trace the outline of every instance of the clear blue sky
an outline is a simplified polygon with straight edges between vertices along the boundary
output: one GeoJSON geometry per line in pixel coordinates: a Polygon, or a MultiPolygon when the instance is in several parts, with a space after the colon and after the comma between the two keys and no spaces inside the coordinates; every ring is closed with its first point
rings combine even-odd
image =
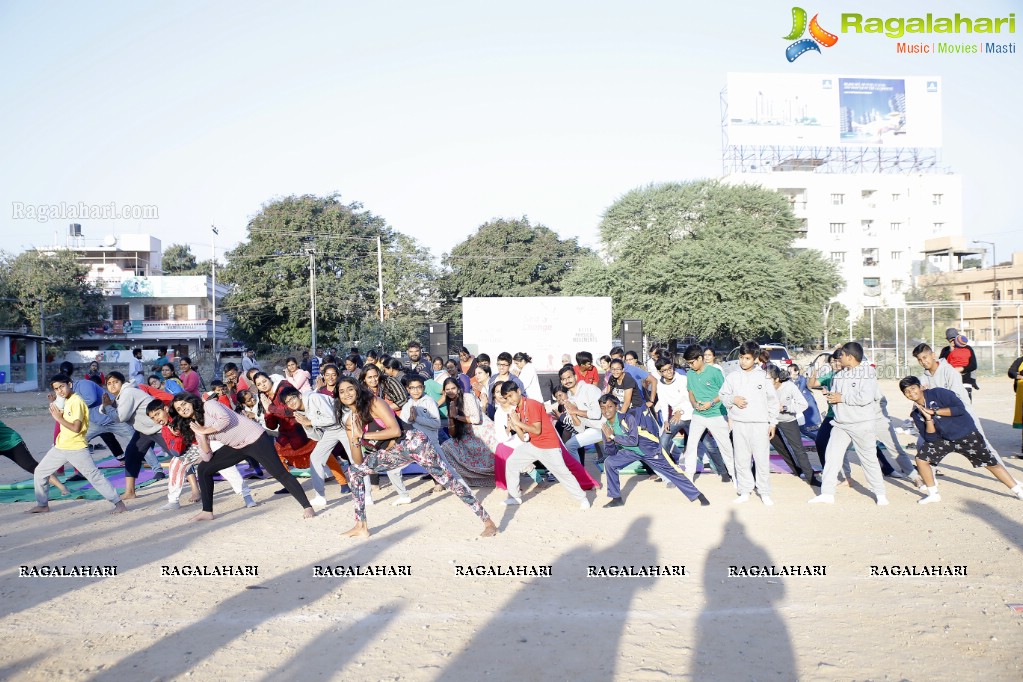
{"type": "MultiPolygon", "coordinates": [[[[208,257],[211,222],[220,226],[222,247],[244,238],[246,222],[266,201],[286,194],[340,192],[345,201],[356,201],[441,255],[490,218],[525,216],[595,246],[600,215],[621,193],[650,182],[712,177],[720,174],[720,93],[728,71],[843,73],[862,75],[940,75],[944,85],[944,164],[964,176],[966,236],[997,242],[999,261],[1023,247],[1018,166],[1023,160],[1019,115],[1023,108],[1023,55],[898,55],[889,38],[847,35],[823,54],[807,54],[790,66],[783,57],[792,3],[586,2],[476,2],[1,2],[0,11],[0,248],[15,252],[64,237],[68,220],[13,220],[11,202],[152,204],[159,207],[159,221],[81,221],[88,238],[115,232],[150,232],[168,244],[188,240],[200,257],[208,257]]],[[[1023,9],[1018,2],[820,2],[801,5],[834,32],[841,12],[1001,16],[1023,9]]]]}

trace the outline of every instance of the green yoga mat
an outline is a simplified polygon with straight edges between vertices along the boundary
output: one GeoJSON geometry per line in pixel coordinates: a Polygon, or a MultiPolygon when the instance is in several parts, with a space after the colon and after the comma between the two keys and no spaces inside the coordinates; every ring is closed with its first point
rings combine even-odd
{"type": "MultiPolygon", "coordinates": [[[[33,478],[15,483],[0,485],[0,503],[31,502],[35,501],[33,478]]],[[[88,481],[65,482],[71,494],[65,498],[56,487],[50,485],[49,494],[49,500],[87,499],[94,500],[103,499],[88,481]]],[[[119,494],[124,492],[125,486],[125,480],[124,470],[113,457],[109,457],[97,463],[99,470],[115,488],[119,494]]],[[[153,478],[153,471],[144,468],[136,481],[136,488],[145,487],[155,482],[153,478]]],[[[60,480],[65,480],[66,476],[58,474],[60,480]]]]}

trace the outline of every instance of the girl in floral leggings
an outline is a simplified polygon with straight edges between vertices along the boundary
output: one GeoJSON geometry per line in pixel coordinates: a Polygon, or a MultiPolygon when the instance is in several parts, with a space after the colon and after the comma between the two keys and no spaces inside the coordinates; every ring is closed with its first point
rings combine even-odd
{"type": "Polygon", "coordinates": [[[365,508],[365,477],[373,473],[383,473],[416,461],[440,484],[469,506],[485,526],[480,537],[491,537],[498,532],[495,524],[464,481],[440,458],[423,433],[411,429],[403,433],[393,412],[384,401],[363,388],[353,379],[346,377],[338,382],[338,410],[344,410],[343,419],[351,446],[352,464],[349,469],[350,484],[355,502],[356,525],[343,535],[347,537],[369,537],[365,508]]]}

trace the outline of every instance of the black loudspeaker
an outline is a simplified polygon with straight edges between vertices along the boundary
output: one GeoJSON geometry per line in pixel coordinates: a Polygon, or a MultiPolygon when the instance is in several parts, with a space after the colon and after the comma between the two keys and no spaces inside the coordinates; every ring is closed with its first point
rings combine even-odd
{"type": "Polygon", "coordinates": [[[631,350],[635,352],[642,363],[644,356],[644,345],[642,325],[642,320],[621,320],[621,340],[624,351],[627,352],[631,350]]]}
{"type": "Polygon", "coordinates": [[[429,323],[429,351],[432,358],[440,357],[447,361],[449,354],[449,345],[448,335],[449,323],[445,322],[429,323]]]}

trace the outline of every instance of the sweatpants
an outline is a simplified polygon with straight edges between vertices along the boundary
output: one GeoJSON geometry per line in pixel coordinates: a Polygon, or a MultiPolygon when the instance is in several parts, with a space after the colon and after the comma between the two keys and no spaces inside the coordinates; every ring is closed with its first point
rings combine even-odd
{"type": "Polygon", "coordinates": [[[338,461],[332,454],[337,444],[348,439],[344,427],[335,427],[323,430],[323,434],[310,455],[310,471],[313,488],[317,495],[322,497],[325,492],[325,466],[331,470],[339,485],[345,485],[347,480],[338,461]]]}
{"type": "Polygon", "coordinates": [[[34,472],[34,486],[37,505],[43,507],[48,506],[49,494],[49,476],[62,468],[65,464],[69,463],[83,475],[98,493],[111,503],[116,505],[120,501],[120,497],[114,488],[98,468],[93,460],[88,448],[77,450],[66,450],[52,447],[38,464],[34,472]]]}
{"type": "MultiPolygon", "coordinates": [[[[190,460],[183,456],[173,456],[170,461],[168,481],[168,503],[178,502],[187,476],[188,471],[191,467],[190,460]]],[[[235,493],[242,496],[250,494],[248,487],[237,468],[233,466],[222,470],[220,474],[231,486],[235,493]]],[[[221,443],[214,441],[210,443],[211,449],[215,452],[222,447],[221,443]]]]}
{"type": "Polygon", "coordinates": [[[566,441],[565,444],[568,450],[576,459],[581,461],[578,455],[578,450],[585,447],[596,445],[602,443],[603,435],[601,429],[577,426],[576,429],[582,429],[566,441]]]}
{"type": "Polygon", "coordinates": [[[897,470],[906,475],[916,471],[915,464],[899,443],[889,418],[883,415],[875,422],[876,432],[876,440],[884,446],[884,454],[893,470],[897,470]]]}
{"type": "MultiPolygon", "coordinates": [[[[695,476],[701,470],[705,455],[709,457],[713,469],[720,475],[731,475],[718,448],[714,439],[709,432],[705,431],[697,444],[697,471],[687,473],[695,476]]],[[[675,463],[679,462],[679,455],[673,452],[673,438],[669,438],[665,446],[665,434],[661,434],[662,448],[675,463]]],[[[687,445],[691,430],[691,420],[684,420],[679,423],[687,445]]],[[[673,432],[669,435],[674,437],[674,424],[670,428],[673,432]]]]}
{"type": "MultiPolygon", "coordinates": [[[[825,417],[818,430],[815,440],[816,449],[821,465],[822,471],[826,467],[827,457],[827,450],[833,428],[833,418],[829,417],[825,417]]],[[[842,472],[846,478],[851,477],[851,466],[844,451],[841,454],[841,468],[842,472]]]]}
{"type": "Polygon", "coordinates": [[[717,444],[721,459],[730,476],[736,479],[736,469],[733,449],[729,434],[728,422],[724,416],[706,417],[695,413],[691,420],[684,453],[685,471],[695,476],[698,457],[698,448],[704,433],[708,431],[717,444]]]}
{"type": "Polygon", "coordinates": [[[586,494],[565,463],[561,447],[546,449],[537,448],[532,442],[522,442],[507,459],[505,475],[509,495],[517,500],[521,498],[520,478],[519,474],[535,461],[539,461],[548,472],[554,474],[558,481],[569,494],[580,502],[586,499],[586,494]]]}
{"type": "Polygon", "coordinates": [[[733,421],[732,434],[734,441],[734,465],[736,473],[736,487],[739,495],[747,495],[753,492],[755,486],[761,497],[770,496],[770,453],[769,424],[765,422],[741,422],[733,421]],[[754,462],[756,466],[756,475],[754,480],[752,468],[754,462]]]}
{"type": "Polygon", "coordinates": [[[312,507],[298,480],[286,469],[278,456],[273,440],[268,434],[264,433],[255,442],[238,449],[225,445],[215,452],[211,460],[198,464],[197,474],[202,500],[202,511],[212,513],[213,509],[213,475],[221,471],[236,465],[248,457],[253,457],[263,468],[268,473],[281,483],[303,508],[312,507]]]}
{"type": "MultiPolygon", "coordinates": [[[[154,445],[159,445],[163,451],[169,454],[171,451],[165,442],[160,432],[152,434],[143,434],[135,430],[125,449],[125,475],[129,478],[138,478],[142,465],[142,461],[144,457],[154,445]]],[[[157,467],[161,466],[157,459],[157,467]]]]}
{"type": "Polygon", "coordinates": [[[604,462],[604,470],[607,477],[607,492],[609,498],[621,498],[619,471],[635,461],[641,461],[664,479],[672,483],[691,501],[699,498],[700,492],[689,479],[671,460],[660,454],[650,457],[624,449],[620,449],[615,455],[606,458],[604,462]]]}
{"type": "Polygon", "coordinates": [[[876,496],[886,496],[886,491],[880,465],[876,457],[876,447],[877,429],[874,421],[849,424],[832,423],[832,429],[827,448],[826,461],[822,475],[821,494],[834,495],[837,487],[838,473],[842,466],[847,448],[851,443],[854,447],[869,486],[876,496]]]}
{"type": "Polygon", "coordinates": [[[11,449],[0,451],[0,455],[4,456],[10,459],[21,468],[27,472],[34,473],[38,463],[28,450],[25,444],[22,442],[17,444],[11,449]]]}
{"type": "Polygon", "coordinates": [[[366,522],[365,503],[365,479],[373,472],[380,473],[398,470],[411,463],[416,462],[433,477],[436,482],[455,495],[471,509],[481,521],[486,522],[490,517],[462,478],[446,464],[439,454],[431,445],[423,432],[411,429],[404,437],[386,450],[378,451],[367,456],[361,465],[352,464],[349,468],[350,485],[355,503],[355,517],[357,522],[366,522]]]}
{"type": "Polygon", "coordinates": [[[775,450],[780,454],[795,475],[804,474],[807,484],[813,485],[814,471],[805,448],[802,442],[802,435],[796,421],[779,421],[774,438],[770,441],[775,450]]]}

